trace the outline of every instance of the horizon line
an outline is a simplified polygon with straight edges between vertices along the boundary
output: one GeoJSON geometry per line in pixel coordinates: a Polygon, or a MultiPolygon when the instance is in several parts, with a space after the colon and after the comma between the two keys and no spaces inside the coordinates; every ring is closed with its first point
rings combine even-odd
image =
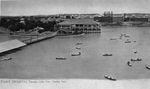
{"type": "MultiPolygon", "coordinates": [[[[104,13],[105,12],[101,13],[64,13],[50,14],[33,14],[29,15],[31,14],[26,15],[28,14],[24,15],[1,15],[0,13],[1,18],[3,16],[42,16],[55,15],[60,15],[67,14],[65,15],[74,14],[98,14],[103,15],[104,13]]],[[[125,12],[121,13],[112,13],[115,14],[150,14],[150,13],[146,12],[125,12]]],[[[105,11],[108,12],[109,12],[109,11],[105,11]]],[[[110,12],[111,12],[112,11],[110,11],[110,12]]]]}

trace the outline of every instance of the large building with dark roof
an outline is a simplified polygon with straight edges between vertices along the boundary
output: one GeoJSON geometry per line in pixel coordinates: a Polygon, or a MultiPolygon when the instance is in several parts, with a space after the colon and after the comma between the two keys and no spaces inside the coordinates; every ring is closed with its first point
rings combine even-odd
{"type": "Polygon", "coordinates": [[[82,32],[86,33],[91,32],[101,32],[101,27],[100,23],[97,22],[93,20],[85,19],[69,19],[71,20],[66,20],[62,22],[58,23],[59,27],[59,29],[60,31],[69,33],[74,32],[82,32]]]}

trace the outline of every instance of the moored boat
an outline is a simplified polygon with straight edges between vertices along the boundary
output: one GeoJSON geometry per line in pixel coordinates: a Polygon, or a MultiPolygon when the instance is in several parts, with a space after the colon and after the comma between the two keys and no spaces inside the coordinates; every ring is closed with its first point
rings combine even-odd
{"type": "Polygon", "coordinates": [[[128,38],[126,42],[125,40],[125,43],[131,43],[131,42],[128,38]]]}
{"type": "Polygon", "coordinates": [[[79,54],[71,54],[71,56],[80,56],[81,54],[81,52],[77,53],[79,54]]]}
{"type": "Polygon", "coordinates": [[[134,51],[134,54],[138,53],[136,52],[138,51],[134,51]]]}
{"type": "Polygon", "coordinates": [[[142,61],[143,60],[139,58],[135,59],[138,61],[142,61]]]}
{"type": "Polygon", "coordinates": [[[2,61],[12,60],[12,58],[10,57],[6,58],[8,57],[4,57],[0,59],[2,61]]]}
{"type": "Polygon", "coordinates": [[[132,59],[131,57],[131,61],[136,61],[136,59],[132,59]]]}
{"type": "Polygon", "coordinates": [[[103,54],[103,56],[112,56],[112,54],[111,54],[105,53],[107,54],[103,54]]]}
{"type": "Polygon", "coordinates": [[[116,38],[110,38],[110,40],[116,40],[116,38]]]}
{"type": "Polygon", "coordinates": [[[79,42],[75,45],[81,45],[83,43],[79,42]]]}
{"type": "Polygon", "coordinates": [[[150,66],[146,64],[145,67],[149,70],[150,70],[150,66]]]}
{"type": "Polygon", "coordinates": [[[131,61],[141,61],[143,60],[139,58],[135,59],[132,59],[131,57],[131,61]]]}
{"type": "Polygon", "coordinates": [[[131,67],[132,65],[128,60],[127,65],[131,67]]]}
{"type": "Polygon", "coordinates": [[[57,60],[66,60],[68,58],[60,57],[56,57],[57,60]]]}
{"type": "Polygon", "coordinates": [[[118,80],[110,76],[106,75],[105,74],[104,78],[114,81],[118,80]]]}
{"type": "Polygon", "coordinates": [[[82,49],[80,47],[76,47],[76,49],[82,49]]]}
{"type": "Polygon", "coordinates": [[[123,36],[125,37],[129,37],[131,36],[125,35],[123,36]]]}

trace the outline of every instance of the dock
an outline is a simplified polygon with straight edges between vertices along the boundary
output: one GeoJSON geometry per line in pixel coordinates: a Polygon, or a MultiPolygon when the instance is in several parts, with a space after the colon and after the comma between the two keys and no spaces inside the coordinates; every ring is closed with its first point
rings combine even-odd
{"type": "Polygon", "coordinates": [[[54,33],[51,33],[43,35],[35,36],[21,40],[21,42],[22,42],[28,45],[29,44],[30,44],[43,40],[50,38],[51,38],[57,35],[57,32],[52,32],[54,33]]]}
{"type": "Polygon", "coordinates": [[[14,40],[8,41],[0,43],[0,54],[5,52],[19,48],[25,46],[26,44],[16,39],[14,40]]]}
{"type": "Polygon", "coordinates": [[[30,44],[41,41],[46,39],[51,38],[57,35],[57,32],[52,32],[54,33],[43,34],[45,35],[41,35],[34,37],[36,36],[31,36],[31,37],[20,40],[17,39],[4,42],[0,43],[0,54],[13,50],[17,49],[30,44]]]}

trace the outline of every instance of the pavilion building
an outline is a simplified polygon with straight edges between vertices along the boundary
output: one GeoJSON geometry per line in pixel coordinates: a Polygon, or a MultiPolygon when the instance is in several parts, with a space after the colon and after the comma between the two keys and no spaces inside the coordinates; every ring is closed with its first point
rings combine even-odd
{"type": "Polygon", "coordinates": [[[59,31],[62,32],[69,33],[76,32],[91,33],[100,33],[101,31],[101,27],[100,23],[97,22],[93,20],[87,19],[68,19],[70,20],[66,20],[62,22],[58,23],[59,27],[59,31]]]}

